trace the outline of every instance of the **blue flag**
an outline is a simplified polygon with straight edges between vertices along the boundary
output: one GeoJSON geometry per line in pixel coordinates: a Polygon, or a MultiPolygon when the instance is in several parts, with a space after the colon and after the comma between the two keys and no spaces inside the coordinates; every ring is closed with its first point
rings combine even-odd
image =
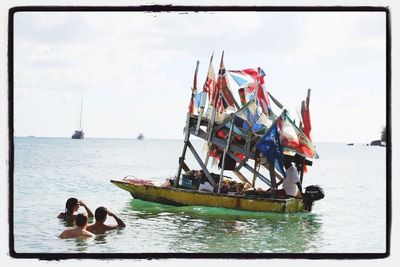
{"type": "Polygon", "coordinates": [[[280,136],[277,128],[277,124],[275,122],[263,136],[260,140],[256,145],[257,149],[269,160],[267,161],[274,163],[275,168],[285,177],[285,172],[283,168],[283,162],[282,164],[283,156],[283,148],[280,141],[280,136]]]}
{"type": "Polygon", "coordinates": [[[198,108],[201,106],[202,97],[204,92],[198,92],[200,93],[193,94],[194,104],[195,107],[198,108]]]}

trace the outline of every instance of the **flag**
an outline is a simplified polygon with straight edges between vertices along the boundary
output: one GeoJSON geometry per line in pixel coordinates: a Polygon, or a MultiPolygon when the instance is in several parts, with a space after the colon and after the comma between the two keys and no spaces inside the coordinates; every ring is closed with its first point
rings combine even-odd
{"type": "Polygon", "coordinates": [[[257,69],[248,68],[250,69],[238,70],[229,70],[228,72],[232,78],[240,88],[245,88],[246,90],[246,96],[248,97],[248,101],[252,99],[254,99],[255,83],[257,79],[257,69]]]}
{"type": "Polygon", "coordinates": [[[223,113],[226,109],[231,108],[233,109],[235,105],[234,104],[235,101],[233,97],[232,93],[229,88],[229,83],[227,79],[227,75],[223,61],[224,53],[223,51],[221,58],[220,64],[220,68],[218,73],[218,77],[216,87],[217,88],[216,93],[214,100],[215,105],[218,112],[223,113]]]}
{"type": "Polygon", "coordinates": [[[306,101],[302,101],[301,110],[302,126],[301,128],[305,135],[311,140],[310,134],[311,128],[311,123],[309,107],[310,97],[311,89],[308,89],[308,91],[306,101]]]}
{"type": "Polygon", "coordinates": [[[280,136],[277,125],[278,124],[274,123],[263,136],[256,144],[256,148],[268,159],[268,162],[273,163],[275,168],[283,175],[285,174],[283,167],[283,148],[280,140],[280,136]]]}
{"type": "Polygon", "coordinates": [[[190,102],[188,108],[188,112],[191,114],[193,114],[193,110],[194,110],[193,106],[194,104],[193,102],[194,94],[198,93],[197,92],[197,76],[199,64],[199,61],[197,61],[196,66],[194,77],[192,91],[190,102]]]}
{"type": "Polygon", "coordinates": [[[266,87],[264,79],[265,73],[262,69],[258,67],[259,68],[252,68],[241,70],[229,70],[228,72],[232,78],[240,88],[246,88],[245,92],[247,101],[253,100],[252,99],[256,100],[256,104],[261,107],[263,112],[269,116],[272,112],[268,98],[266,87]]]}
{"type": "Polygon", "coordinates": [[[311,140],[304,134],[302,130],[297,127],[294,123],[288,116],[286,109],[276,121],[279,129],[280,135],[280,140],[283,147],[287,150],[295,152],[305,157],[312,158],[317,158],[319,157],[311,140]]]}
{"type": "MultiPolygon", "coordinates": [[[[264,133],[265,131],[265,126],[262,125],[263,121],[264,123],[263,116],[262,118],[260,112],[258,112],[257,107],[254,100],[249,100],[251,101],[247,107],[241,111],[236,113],[238,117],[246,121],[250,124],[251,130],[254,132],[258,132],[262,130],[264,127],[264,133]]],[[[247,123],[243,123],[243,127],[244,129],[248,129],[247,123]]]]}
{"type": "Polygon", "coordinates": [[[258,102],[259,106],[261,106],[262,110],[264,113],[269,115],[272,112],[271,109],[266,92],[266,88],[264,80],[265,73],[264,72],[261,68],[258,68],[257,77],[257,85],[258,85],[257,89],[256,98],[258,102]]]}
{"type": "Polygon", "coordinates": [[[201,107],[203,96],[203,94],[206,92],[201,92],[193,94],[193,97],[194,107],[198,108],[197,109],[201,107]]]}
{"type": "Polygon", "coordinates": [[[213,53],[210,59],[209,67],[207,75],[206,80],[203,87],[203,91],[207,93],[209,98],[210,104],[212,104],[214,103],[211,98],[215,93],[216,85],[216,81],[215,74],[212,63],[213,55],[213,53]]]}
{"type": "Polygon", "coordinates": [[[194,109],[193,94],[192,92],[190,102],[188,108],[188,112],[191,114],[193,114],[194,109]]]}
{"type": "Polygon", "coordinates": [[[249,85],[253,83],[254,83],[254,81],[253,77],[252,77],[243,71],[239,70],[229,70],[228,72],[231,77],[236,83],[240,88],[245,88],[249,85]]]}

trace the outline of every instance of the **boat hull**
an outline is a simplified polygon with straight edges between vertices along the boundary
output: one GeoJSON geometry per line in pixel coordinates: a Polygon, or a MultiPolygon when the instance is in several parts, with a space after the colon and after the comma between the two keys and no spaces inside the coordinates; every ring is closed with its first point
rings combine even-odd
{"type": "Polygon", "coordinates": [[[75,133],[70,137],[73,139],[84,139],[84,132],[82,131],[75,131],[75,133]]]}
{"type": "Polygon", "coordinates": [[[212,193],[178,188],[168,188],[149,185],[135,184],[123,181],[111,180],[112,183],[120,188],[130,192],[133,198],[169,205],[182,206],[204,206],[225,208],[257,212],[277,212],[281,213],[292,212],[305,212],[302,200],[293,198],[285,199],[273,199],[250,197],[212,193]]]}

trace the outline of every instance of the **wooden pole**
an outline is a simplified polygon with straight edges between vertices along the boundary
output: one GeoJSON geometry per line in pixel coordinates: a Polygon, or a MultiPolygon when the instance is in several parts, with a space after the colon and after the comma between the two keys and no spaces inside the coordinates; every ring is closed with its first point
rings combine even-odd
{"type": "Polygon", "coordinates": [[[305,159],[303,156],[301,162],[300,166],[301,165],[300,180],[301,186],[303,183],[304,169],[305,163],[305,159]]]}
{"type": "Polygon", "coordinates": [[[222,162],[221,166],[220,181],[219,179],[218,189],[218,193],[220,193],[221,186],[222,182],[224,169],[225,163],[226,155],[229,149],[230,142],[233,129],[234,124],[231,121],[231,125],[228,137],[225,148],[223,154],[222,162]]]}
{"type": "Polygon", "coordinates": [[[281,109],[285,108],[284,107],[281,103],[268,92],[268,94],[273,102],[281,109]]]}
{"type": "MultiPolygon", "coordinates": [[[[205,104],[207,96],[206,91],[205,93],[203,88],[203,92],[202,99],[200,107],[200,111],[198,115],[198,119],[195,132],[195,135],[198,135],[198,133],[200,126],[204,110],[205,106],[205,104]]],[[[207,70],[210,71],[212,64],[213,56],[214,52],[213,51],[211,58],[210,57],[209,70],[207,70]]],[[[207,75],[207,80],[208,78],[208,76],[209,72],[208,72],[207,75]]]]}
{"type": "Polygon", "coordinates": [[[233,171],[236,176],[244,183],[249,183],[250,185],[250,183],[247,179],[240,171],[236,170],[233,171]]]}
{"type": "MultiPolygon", "coordinates": [[[[187,115],[185,129],[184,147],[182,153],[181,157],[179,159],[179,165],[176,176],[175,177],[175,182],[174,187],[177,187],[179,182],[182,169],[183,165],[187,167],[184,161],[189,140],[190,130],[189,132],[190,122],[190,118],[191,114],[190,107],[187,113],[187,115]]],[[[194,94],[197,90],[197,76],[199,64],[199,60],[197,60],[196,65],[196,67],[194,75],[193,86],[191,90],[191,97],[189,106],[190,105],[191,106],[193,99],[194,94]]]]}
{"type": "Polygon", "coordinates": [[[184,145],[181,157],[179,159],[179,165],[175,179],[174,187],[177,187],[179,182],[182,169],[183,166],[189,140],[189,135],[190,137],[189,131],[190,113],[189,111],[187,114],[186,122],[185,131],[184,145]]]}
{"type": "MultiPolygon", "coordinates": [[[[257,176],[256,177],[256,172],[254,172],[253,175],[252,185],[253,189],[255,187],[255,183],[257,176]]],[[[257,164],[257,159],[255,159],[254,162],[254,170],[257,170],[257,166],[259,166],[259,164],[257,164]]]]}
{"type": "Polygon", "coordinates": [[[198,135],[199,130],[203,114],[205,105],[206,98],[207,96],[206,92],[203,92],[201,103],[199,110],[198,116],[197,123],[195,131],[195,135],[198,135]]]}
{"type": "Polygon", "coordinates": [[[197,161],[204,172],[210,183],[215,189],[216,185],[216,184],[212,177],[207,168],[202,161],[200,157],[197,153],[193,146],[189,141],[187,145],[188,146],[194,156],[196,160],[197,161]]]}
{"type": "MultiPolygon", "coordinates": [[[[256,173],[256,174],[260,180],[267,184],[269,186],[271,186],[271,182],[263,175],[255,170],[249,165],[247,163],[243,163],[243,167],[245,167],[248,171],[256,173]]],[[[227,155],[228,154],[231,157],[237,162],[240,162],[240,159],[239,159],[232,153],[228,151],[227,155]]]]}
{"type": "MultiPolygon", "coordinates": [[[[207,128],[208,138],[208,148],[210,148],[210,146],[212,135],[214,125],[215,121],[217,105],[219,100],[222,95],[221,80],[219,80],[221,74],[221,70],[224,68],[223,59],[224,55],[224,51],[222,51],[222,54],[218,73],[217,82],[215,89],[218,90],[218,95],[215,100],[211,105],[213,107],[212,112],[211,119],[207,128]]],[[[207,166],[209,158],[209,156],[208,151],[206,157],[205,161],[205,165],[207,166]]]]}
{"type": "Polygon", "coordinates": [[[272,196],[275,198],[277,197],[276,190],[277,189],[276,187],[275,170],[273,162],[268,162],[268,167],[270,175],[271,183],[272,192],[272,196]]]}
{"type": "Polygon", "coordinates": [[[212,109],[211,118],[209,121],[207,129],[208,138],[207,136],[207,145],[208,149],[205,161],[205,166],[209,165],[208,164],[209,158],[209,154],[211,142],[212,134],[215,118],[215,114],[216,110],[215,107],[212,106],[211,109],[212,109]]]}

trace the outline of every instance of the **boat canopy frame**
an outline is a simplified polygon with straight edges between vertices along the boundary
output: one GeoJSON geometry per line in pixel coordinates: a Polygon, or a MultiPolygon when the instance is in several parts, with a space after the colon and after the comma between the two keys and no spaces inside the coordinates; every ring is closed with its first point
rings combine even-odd
{"type": "MultiPolygon", "coordinates": [[[[244,145],[236,144],[232,143],[232,137],[238,136],[243,138],[243,136],[233,131],[234,123],[234,119],[238,117],[238,113],[246,109],[251,102],[251,100],[235,112],[228,114],[226,118],[220,123],[216,123],[213,119],[210,120],[205,117],[188,113],[184,130],[184,144],[181,156],[179,159],[179,166],[175,178],[174,187],[178,187],[182,170],[186,172],[191,171],[185,161],[186,154],[188,147],[215,191],[218,187],[218,193],[220,193],[221,183],[223,178],[226,155],[232,158],[237,164],[233,172],[241,181],[250,183],[254,189],[257,178],[275,191],[280,184],[282,184],[284,178],[280,173],[276,171],[273,165],[255,149],[256,142],[261,136],[256,135],[250,130],[245,138],[244,145]],[[219,183],[215,182],[207,167],[208,159],[208,153],[204,163],[199,154],[190,141],[190,135],[195,136],[208,142],[208,146],[214,145],[223,152],[221,160],[221,169],[219,183]],[[251,183],[240,171],[243,167],[253,174],[253,178],[251,183]],[[218,138],[217,132],[221,130],[230,131],[226,139],[218,138]],[[261,165],[269,171],[269,178],[262,174],[260,170],[261,165]],[[236,156],[235,153],[239,153],[243,155],[243,160],[236,156]],[[254,160],[254,167],[250,166],[248,160],[254,160]],[[209,130],[204,131],[200,126],[206,126],[209,130]],[[279,182],[276,181],[278,178],[279,182]]],[[[293,155],[295,156],[284,155],[299,166],[301,185],[303,182],[304,170],[303,165],[311,166],[313,162],[298,154],[293,155]]]]}

